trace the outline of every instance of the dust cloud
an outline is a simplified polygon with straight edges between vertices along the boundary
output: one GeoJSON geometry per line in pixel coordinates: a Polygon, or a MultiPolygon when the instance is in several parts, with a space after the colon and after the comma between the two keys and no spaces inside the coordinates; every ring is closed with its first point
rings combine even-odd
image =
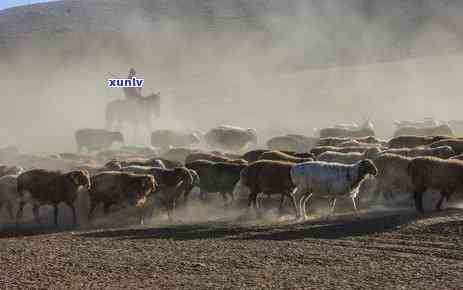
{"type": "Polygon", "coordinates": [[[313,134],[313,129],[341,122],[359,122],[370,115],[381,137],[390,137],[395,119],[417,119],[430,116],[443,120],[460,119],[459,77],[463,71],[462,40],[459,33],[459,2],[415,1],[293,1],[286,3],[279,1],[145,1],[130,1],[62,1],[35,6],[31,9],[10,9],[2,12],[2,32],[18,35],[7,39],[0,60],[0,122],[0,136],[4,145],[15,144],[24,150],[37,152],[75,151],[73,132],[84,127],[103,128],[105,124],[104,110],[107,102],[124,97],[121,91],[105,87],[109,72],[125,77],[130,67],[136,67],[139,77],[145,77],[144,93],[161,92],[163,116],[155,121],[154,128],[191,129],[206,130],[215,125],[228,124],[257,128],[262,143],[270,136],[283,133],[313,134]],[[26,21],[14,20],[14,14],[23,15],[26,21]]]}

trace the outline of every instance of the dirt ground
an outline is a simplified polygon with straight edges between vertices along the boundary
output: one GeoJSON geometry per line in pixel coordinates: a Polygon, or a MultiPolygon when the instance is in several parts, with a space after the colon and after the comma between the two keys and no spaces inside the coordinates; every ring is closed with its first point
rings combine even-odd
{"type": "Polygon", "coordinates": [[[23,289],[30,288],[53,289],[224,289],[415,289],[461,289],[463,280],[463,211],[455,209],[420,216],[412,211],[364,213],[359,219],[349,215],[338,215],[330,219],[317,219],[299,223],[291,221],[267,223],[231,221],[221,221],[150,226],[134,226],[93,230],[21,228],[4,229],[0,234],[0,288],[5,289],[23,289]]]}

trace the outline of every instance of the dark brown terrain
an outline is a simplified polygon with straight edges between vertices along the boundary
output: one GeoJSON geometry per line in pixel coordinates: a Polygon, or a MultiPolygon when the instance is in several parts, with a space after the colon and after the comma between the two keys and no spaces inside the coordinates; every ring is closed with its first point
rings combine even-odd
{"type": "Polygon", "coordinates": [[[95,230],[89,231],[39,232],[2,232],[0,242],[2,268],[0,272],[2,288],[13,289],[35,288],[82,289],[175,289],[268,289],[272,288],[299,289],[459,289],[463,280],[463,212],[459,210],[449,210],[439,214],[420,216],[408,212],[369,214],[356,221],[350,216],[339,216],[329,221],[315,220],[303,223],[254,224],[250,223],[218,222],[166,226],[95,230]]]}

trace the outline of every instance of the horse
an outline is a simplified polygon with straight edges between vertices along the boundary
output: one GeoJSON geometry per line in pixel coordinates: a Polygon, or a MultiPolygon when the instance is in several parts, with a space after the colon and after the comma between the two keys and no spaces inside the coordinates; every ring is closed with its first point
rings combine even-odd
{"type": "Polygon", "coordinates": [[[153,124],[153,119],[161,116],[160,107],[160,93],[154,94],[144,97],[139,97],[135,99],[116,100],[107,104],[105,113],[106,121],[106,129],[111,130],[120,131],[125,123],[133,127],[135,136],[136,136],[137,130],[144,127],[151,133],[153,124]]]}

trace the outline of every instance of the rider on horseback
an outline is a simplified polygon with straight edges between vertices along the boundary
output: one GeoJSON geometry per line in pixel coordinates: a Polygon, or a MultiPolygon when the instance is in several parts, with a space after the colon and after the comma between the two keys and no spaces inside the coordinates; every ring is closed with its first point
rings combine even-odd
{"type": "MultiPolygon", "coordinates": [[[[132,100],[138,100],[143,97],[142,96],[141,92],[142,88],[140,87],[123,87],[124,93],[127,99],[132,100]]],[[[129,74],[127,78],[127,79],[131,79],[136,76],[136,72],[134,68],[132,68],[129,70],[129,74]]]]}

